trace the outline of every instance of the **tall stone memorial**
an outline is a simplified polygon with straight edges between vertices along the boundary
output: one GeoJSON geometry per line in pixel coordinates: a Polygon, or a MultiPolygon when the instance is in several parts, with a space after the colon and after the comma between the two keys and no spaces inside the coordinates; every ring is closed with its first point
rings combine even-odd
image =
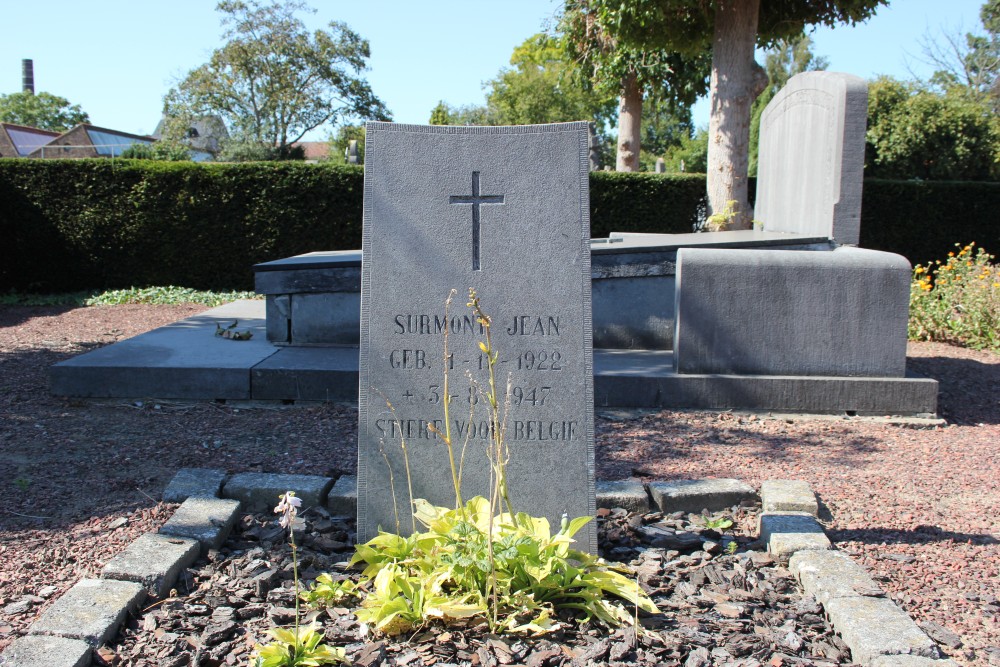
{"type": "MultiPolygon", "coordinates": [[[[487,366],[479,345],[484,333],[467,303],[469,287],[475,289],[491,319],[498,392],[502,395],[510,379],[509,406],[504,433],[511,454],[506,468],[514,510],[547,517],[554,532],[562,518],[595,514],[593,447],[593,380],[589,237],[588,124],[580,123],[509,127],[418,126],[369,122],[366,137],[360,352],[358,497],[358,540],[366,541],[380,529],[411,531],[407,460],[413,497],[451,508],[455,501],[447,450],[436,430],[443,431],[444,365],[448,363],[451,431],[457,461],[465,444],[462,490],[464,499],[490,493],[490,467],[487,455],[490,433],[489,408],[471,381],[487,389],[487,366]],[[453,288],[458,293],[446,314],[445,301],[453,288]],[[449,329],[447,363],[443,352],[444,328],[449,329]]],[[[590,524],[576,537],[580,549],[596,551],[596,533],[590,524]]]]}

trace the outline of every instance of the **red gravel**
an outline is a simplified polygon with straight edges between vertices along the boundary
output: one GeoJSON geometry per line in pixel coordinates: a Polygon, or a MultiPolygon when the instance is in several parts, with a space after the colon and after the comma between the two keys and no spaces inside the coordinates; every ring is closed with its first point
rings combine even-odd
{"type": "MultiPolygon", "coordinates": [[[[738,477],[754,485],[769,477],[807,480],[822,498],[825,526],[838,546],[859,559],[918,622],[934,622],[960,635],[962,648],[942,648],[962,664],[986,665],[1000,661],[1000,531],[1000,355],[922,342],[909,346],[910,368],[941,381],[941,413],[950,423],[944,427],[920,429],[854,419],[776,419],[728,413],[677,412],[599,416],[597,423],[597,468],[600,479],[643,478],[738,477]]],[[[49,397],[46,369],[57,361],[198,312],[198,306],[117,306],[81,308],[0,307],[0,650],[23,632],[52,599],[81,577],[96,575],[108,558],[139,535],[163,523],[173,508],[155,501],[179,467],[219,467],[231,471],[270,471],[333,475],[353,471],[355,463],[356,411],[352,406],[269,408],[118,402],[92,404],[49,397]],[[32,603],[21,613],[3,611],[26,598],[32,603]]]]}

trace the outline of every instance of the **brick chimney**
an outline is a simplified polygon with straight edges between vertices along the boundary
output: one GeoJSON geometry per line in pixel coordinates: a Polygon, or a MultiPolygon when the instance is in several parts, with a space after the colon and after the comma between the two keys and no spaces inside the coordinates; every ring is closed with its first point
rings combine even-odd
{"type": "Polygon", "coordinates": [[[33,71],[33,61],[30,59],[22,59],[22,90],[31,94],[35,93],[33,71]]]}

